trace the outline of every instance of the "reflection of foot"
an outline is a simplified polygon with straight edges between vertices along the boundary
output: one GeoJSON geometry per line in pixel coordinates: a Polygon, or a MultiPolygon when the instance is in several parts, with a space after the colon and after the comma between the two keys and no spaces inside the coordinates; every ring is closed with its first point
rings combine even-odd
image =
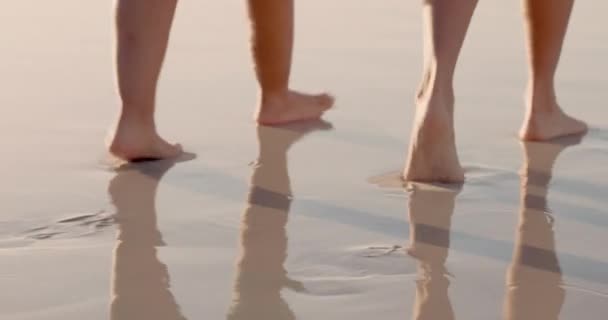
{"type": "Polygon", "coordinates": [[[265,154],[272,150],[269,154],[275,155],[279,152],[286,152],[287,149],[297,141],[309,134],[316,131],[325,131],[333,129],[333,125],[327,121],[321,120],[313,120],[311,121],[305,121],[277,126],[258,126],[257,131],[261,154],[265,154]]]}
{"type": "Polygon", "coordinates": [[[263,95],[256,118],[257,122],[264,125],[276,125],[299,121],[318,119],[328,110],[333,106],[334,98],[327,94],[322,94],[314,95],[301,93],[294,91],[287,91],[289,92],[278,94],[271,94],[263,95]]]}
{"type": "Polygon", "coordinates": [[[565,113],[557,106],[549,111],[528,112],[520,133],[520,139],[528,141],[541,141],[548,140],[560,137],[584,133],[588,130],[587,125],[583,122],[570,116],[565,113]]]}
{"type": "Polygon", "coordinates": [[[123,160],[130,161],[167,159],[178,157],[182,152],[182,147],[178,144],[170,144],[158,135],[153,125],[139,121],[121,118],[108,147],[111,154],[123,160]]]}
{"type": "Polygon", "coordinates": [[[429,182],[460,183],[464,181],[464,172],[460,165],[456,149],[453,119],[453,103],[448,99],[433,99],[417,110],[410,144],[410,148],[406,168],[403,174],[404,179],[408,181],[429,182]],[[439,104],[432,100],[443,100],[439,104]]]}
{"type": "Polygon", "coordinates": [[[254,166],[254,172],[252,178],[252,187],[250,197],[251,204],[263,204],[276,209],[288,207],[290,202],[291,192],[288,170],[288,150],[295,143],[310,133],[320,130],[332,130],[331,124],[322,120],[315,120],[288,124],[277,126],[257,126],[257,133],[259,144],[259,154],[254,166]]]}
{"type": "MultiPolygon", "coordinates": [[[[563,151],[568,147],[580,144],[584,136],[580,134],[578,135],[572,135],[543,142],[532,142],[526,141],[522,142],[522,145],[524,153],[524,170],[522,173],[529,178],[535,177],[539,178],[538,174],[540,173],[544,174],[546,178],[550,178],[551,171],[558,156],[563,151]]],[[[529,183],[533,183],[538,184],[530,180],[529,183]]]]}
{"type": "Polygon", "coordinates": [[[410,246],[406,249],[407,253],[422,262],[431,265],[443,265],[447,257],[450,243],[450,234],[451,220],[454,210],[456,197],[460,191],[460,186],[454,188],[444,186],[413,183],[409,185],[409,200],[408,204],[410,225],[410,246]]]}

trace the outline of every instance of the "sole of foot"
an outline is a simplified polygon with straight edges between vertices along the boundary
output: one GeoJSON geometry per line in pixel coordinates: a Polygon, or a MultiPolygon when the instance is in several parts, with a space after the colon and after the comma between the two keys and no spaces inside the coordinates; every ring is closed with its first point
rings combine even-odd
{"type": "Polygon", "coordinates": [[[285,94],[275,95],[271,95],[267,97],[263,97],[257,112],[256,119],[257,123],[264,125],[279,125],[302,121],[315,120],[320,119],[324,113],[333,107],[334,103],[334,98],[328,94],[307,94],[294,91],[290,91],[285,94]]]}

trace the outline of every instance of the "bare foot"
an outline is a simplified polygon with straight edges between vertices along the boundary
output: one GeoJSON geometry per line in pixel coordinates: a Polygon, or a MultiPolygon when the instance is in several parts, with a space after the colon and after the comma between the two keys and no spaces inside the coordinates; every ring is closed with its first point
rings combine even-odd
{"type": "Polygon", "coordinates": [[[417,108],[415,121],[412,133],[408,158],[403,177],[406,181],[429,182],[452,183],[460,183],[464,181],[464,173],[459,161],[456,149],[453,119],[453,99],[441,99],[433,98],[426,102],[422,102],[417,108]]]}
{"type": "Polygon", "coordinates": [[[322,94],[314,95],[301,93],[294,91],[289,91],[282,94],[275,94],[263,96],[256,116],[256,120],[259,124],[266,125],[276,125],[289,123],[298,121],[313,120],[321,118],[323,114],[333,106],[334,102],[334,98],[327,94],[322,94]]]}
{"type": "Polygon", "coordinates": [[[178,144],[170,144],[158,135],[153,124],[142,123],[142,121],[121,119],[118,124],[116,129],[108,144],[108,148],[111,154],[122,160],[133,162],[166,159],[178,157],[183,152],[182,147],[178,144]]]}
{"type": "Polygon", "coordinates": [[[522,128],[520,131],[520,138],[525,141],[543,141],[566,136],[580,134],[585,132],[589,129],[585,123],[566,114],[558,107],[556,107],[550,111],[528,112],[522,128]]]}

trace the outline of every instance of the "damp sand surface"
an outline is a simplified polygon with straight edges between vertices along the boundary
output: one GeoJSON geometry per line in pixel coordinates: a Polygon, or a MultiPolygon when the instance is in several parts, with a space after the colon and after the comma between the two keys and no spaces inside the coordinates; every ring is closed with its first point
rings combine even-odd
{"type": "Polygon", "coordinates": [[[418,1],[309,0],[297,2],[297,35],[292,86],[312,91],[328,89],[338,97],[336,108],[326,116],[327,123],[279,128],[256,128],[250,121],[257,93],[249,55],[246,9],[240,1],[181,1],[158,97],[158,119],[161,132],[195,154],[177,163],[162,162],[109,169],[101,143],[117,109],[112,66],[111,4],[104,2],[65,0],[51,2],[13,1],[0,12],[0,27],[5,30],[0,51],[0,178],[0,320],[132,319],[208,319],[275,320],[296,319],[604,319],[608,308],[608,169],[607,55],[606,3],[583,1],[576,4],[558,76],[559,102],[571,113],[588,121],[592,128],[585,137],[546,144],[522,144],[515,139],[522,117],[526,75],[524,39],[518,2],[494,0],[481,1],[459,64],[457,79],[457,141],[468,181],[462,187],[421,185],[405,188],[397,177],[403,165],[414,108],[412,103],[421,71],[421,25],[418,1]]]}

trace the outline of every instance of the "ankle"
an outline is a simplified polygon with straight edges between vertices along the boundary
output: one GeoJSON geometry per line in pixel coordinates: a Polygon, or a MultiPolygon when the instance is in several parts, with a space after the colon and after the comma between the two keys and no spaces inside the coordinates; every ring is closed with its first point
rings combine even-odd
{"type": "Polygon", "coordinates": [[[454,93],[452,88],[448,86],[439,88],[437,87],[433,88],[427,92],[419,92],[416,98],[416,107],[426,109],[430,111],[438,108],[445,109],[451,113],[453,113],[455,101],[454,93]]]}
{"type": "Polygon", "coordinates": [[[123,123],[144,125],[145,126],[154,126],[154,115],[153,108],[147,107],[143,107],[132,105],[123,105],[120,111],[119,122],[123,123]]]}
{"type": "Polygon", "coordinates": [[[262,89],[260,93],[260,97],[263,102],[266,101],[271,101],[282,100],[286,99],[289,93],[289,88],[285,87],[279,87],[281,88],[266,89],[262,89]]]}
{"type": "Polygon", "coordinates": [[[529,116],[550,114],[559,111],[559,108],[555,94],[551,89],[540,88],[530,88],[526,98],[526,103],[528,110],[529,116]]]}
{"type": "Polygon", "coordinates": [[[454,93],[453,84],[451,80],[443,80],[436,78],[426,81],[424,79],[420,86],[417,93],[416,98],[417,103],[422,103],[425,101],[435,100],[439,99],[448,103],[453,103],[454,99],[454,93]]]}
{"type": "Polygon", "coordinates": [[[555,97],[555,87],[554,78],[549,76],[540,76],[531,75],[529,78],[527,88],[527,93],[529,97],[542,97],[546,99],[550,98],[555,97]]]}

